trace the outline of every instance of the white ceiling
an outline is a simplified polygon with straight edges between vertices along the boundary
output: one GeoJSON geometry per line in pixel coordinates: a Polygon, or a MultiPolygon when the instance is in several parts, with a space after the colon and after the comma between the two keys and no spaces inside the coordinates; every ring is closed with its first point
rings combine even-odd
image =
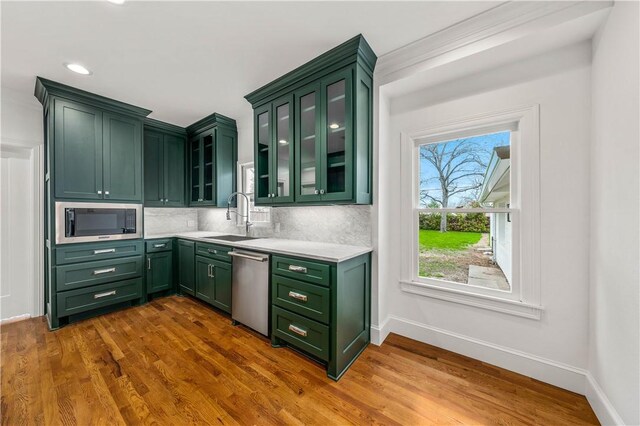
{"type": "Polygon", "coordinates": [[[1,32],[2,86],[32,94],[36,75],[153,110],[151,117],[185,126],[215,111],[237,119],[251,111],[243,96],[361,32],[379,56],[495,6],[500,2],[145,2],[129,1],[120,7],[104,1],[84,2],[1,2],[1,32]],[[91,76],[76,75],[62,67],[64,62],[79,62],[93,71],[91,76]]]}

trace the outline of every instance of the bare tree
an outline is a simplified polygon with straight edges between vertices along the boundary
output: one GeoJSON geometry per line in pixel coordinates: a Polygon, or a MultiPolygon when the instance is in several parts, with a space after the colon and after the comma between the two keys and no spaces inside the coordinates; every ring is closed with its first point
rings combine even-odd
{"type": "MultiPolygon", "coordinates": [[[[436,176],[421,180],[421,188],[433,181],[437,182],[438,189],[421,189],[420,194],[421,203],[425,205],[436,203],[443,208],[447,208],[452,197],[457,194],[466,193],[465,199],[471,197],[469,202],[477,200],[477,194],[482,184],[484,173],[487,166],[482,158],[487,155],[481,144],[474,143],[468,139],[460,139],[453,142],[426,145],[421,148],[420,153],[421,158],[429,162],[436,171],[436,176]]],[[[447,215],[443,211],[441,215],[440,232],[446,232],[447,226],[447,215]]]]}

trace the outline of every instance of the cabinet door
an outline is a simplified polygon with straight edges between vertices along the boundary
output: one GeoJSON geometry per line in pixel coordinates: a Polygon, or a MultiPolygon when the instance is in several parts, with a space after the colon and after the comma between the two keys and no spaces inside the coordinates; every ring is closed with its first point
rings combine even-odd
{"type": "Polygon", "coordinates": [[[226,312],[231,313],[232,277],[232,265],[229,263],[212,260],[210,262],[212,266],[211,270],[212,274],[213,286],[214,293],[213,294],[213,299],[210,303],[226,312]]]}
{"type": "Polygon", "coordinates": [[[296,202],[312,201],[320,201],[320,193],[321,169],[320,165],[322,153],[320,138],[320,84],[314,84],[295,93],[295,128],[296,176],[295,180],[296,190],[295,198],[296,202]]]}
{"type": "Polygon", "coordinates": [[[164,205],[164,173],[163,166],[164,162],[163,135],[157,132],[146,131],[144,135],[144,205],[158,207],[164,205]]]}
{"type": "Polygon", "coordinates": [[[184,182],[185,178],[185,138],[177,136],[166,134],[163,139],[163,155],[164,159],[163,164],[163,176],[164,174],[163,186],[164,206],[180,207],[185,205],[185,186],[184,182]]]}
{"type": "Polygon", "coordinates": [[[142,202],[143,198],[142,193],[142,120],[105,112],[103,116],[103,182],[104,199],[123,201],[137,201],[142,202]]]}
{"type": "Polygon", "coordinates": [[[215,294],[214,284],[214,280],[211,273],[212,269],[212,260],[201,256],[196,256],[195,264],[196,282],[196,289],[195,296],[208,303],[213,303],[215,294]]]}
{"type": "Polygon", "coordinates": [[[195,243],[192,241],[178,240],[178,281],[180,290],[190,295],[194,295],[195,291],[195,243]]]}
{"type": "Polygon", "coordinates": [[[270,177],[271,184],[272,204],[279,203],[288,203],[293,202],[294,182],[294,169],[293,140],[294,136],[293,129],[293,102],[292,97],[288,96],[285,98],[274,102],[272,107],[274,136],[272,140],[273,163],[272,170],[270,177]]]}
{"type": "Polygon", "coordinates": [[[210,130],[202,135],[202,145],[203,149],[202,158],[202,171],[203,180],[202,203],[204,205],[215,205],[215,183],[216,185],[215,154],[217,129],[210,130]]]}
{"type": "Polygon", "coordinates": [[[146,281],[147,293],[153,293],[159,291],[167,290],[171,288],[173,282],[172,253],[170,250],[165,252],[147,254],[146,275],[146,281]]]}
{"type": "Polygon", "coordinates": [[[321,159],[322,179],[320,190],[323,201],[347,201],[353,199],[353,146],[352,137],[353,133],[352,124],[353,115],[352,106],[352,81],[353,67],[335,73],[324,79],[321,84],[322,126],[322,152],[321,159]]]}
{"type": "MultiPolygon", "coordinates": [[[[216,133],[215,152],[215,184],[216,190],[214,195],[217,207],[226,207],[230,194],[236,191],[236,176],[237,154],[237,133],[224,127],[219,127],[216,133]]],[[[235,205],[235,198],[231,201],[235,205]]]]}
{"type": "Polygon", "coordinates": [[[271,118],[271,111],[270,104],[257,108],[254,112],[254,131],[255,139],[254,167],[255,179],[254,183],[255,199],[256,204],[270,204],[271,200],[272,188],[270,179],[272,172],[272,162],[271,149],[272,145],[271,118]]]}
{"type": "Polygon", "coordinates": [[[202,201],[203,187],[202,183],[203,179],[202,172],[202,141],[200,137],[194,137],[189,142],[189,151],[190,183],[189,200],[191,205],[196,205],[202,201]]]}
{"type": "Polygon", "coordinates": [[[60,198],[89,199],[93,200],[102,198],[103,183],[102,112],[98,109],[78,103],[56,99],[54,118],[55,122],[54,153],[55,197],[60,198]]]}

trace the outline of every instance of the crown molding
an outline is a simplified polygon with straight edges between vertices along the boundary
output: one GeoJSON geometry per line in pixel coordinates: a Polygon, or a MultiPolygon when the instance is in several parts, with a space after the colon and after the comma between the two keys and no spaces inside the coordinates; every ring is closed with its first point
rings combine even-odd
{"type": "Polygon", "coordinates": [[[56,82],[40,77],[36,77],[36,82],[34,95],[39,100],[42,105],[46,107],[50,96],[61,97],[71,99],[107,109],[124,114],[145,117],[151,113],[151,110],[142,108],[99,95],[56,82]]]}
{"type": "Polygon", "coordinates": [[[362,34],[356,36],[269,83],[244,96],[255,108],[268,100],[281,95],[284,91],[288,91],[295,87],[303,84],[309,79],[329,72],[352,63],[359,63],[368,73],[372,74],[378,58],[362,34]]]}
{"type": "Polygon", "coordinates": [[[531,34],[592,13],[613,6],[613,1],[534,2],[524,1],[522,2],[506,2],[380,57],[377,64],[375,74],[377,84],[383,85],[422,71],[504,44],[531,34]]]}
{"type": "Polygon", "coordinates": [[[168,123],[157,120],[152,118],[146,117],[144,120],[144,125],[145,129],[157,130],[174,133],[183,136],[187,134],[186,129],[182,127],[168,123]]]}
{"type": "Polygon", "coordinates": [[[234,131],[237,128],[235,120],[218,113],[214,113],[206,117],[205,117],[190,125],[186,129],[187,133],[192,134],[201,132],[209,129],[215,126],[221,125],[231,127],[234,131]]]}

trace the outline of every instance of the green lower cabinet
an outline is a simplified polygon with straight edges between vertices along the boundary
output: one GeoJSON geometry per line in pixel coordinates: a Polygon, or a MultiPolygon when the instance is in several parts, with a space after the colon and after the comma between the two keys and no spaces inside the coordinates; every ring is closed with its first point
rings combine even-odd
{"type": "Polygon", "coordinates": [[[185,293],[191,295],[195,295],[196,281],[195,268],[195,243],[192,241],[182,240],[178,240],[177,243],[178,250],[177,254],[178,268],[178,289],[181,293],[185,293]]]}
{"type": "Polygon", "coordinates": [[[173,254],[170,250],[164,252],[146,254],[146,289],[148,294],[171,289],[173,285],[173,254]]]}
{"type": "Polygon", "coordinates": [[[196,286],[195,296],[200,299],[228,313],[231,313],[231,264],[214,260],[201,256],[196,256],[195,264],[196,286]]]}
{"type": "Polygon", "coordinates": [[[339,379],[367,346],[370,340],[370,254],[368,253],[339,263],[332,263],[313,260],[280,256],[272,256],[271,299],[272,305],[271,330],[272,346],[277,347],[285,345],[295,348],[326,364],[328,376],[335,380],[339,379]]]}

